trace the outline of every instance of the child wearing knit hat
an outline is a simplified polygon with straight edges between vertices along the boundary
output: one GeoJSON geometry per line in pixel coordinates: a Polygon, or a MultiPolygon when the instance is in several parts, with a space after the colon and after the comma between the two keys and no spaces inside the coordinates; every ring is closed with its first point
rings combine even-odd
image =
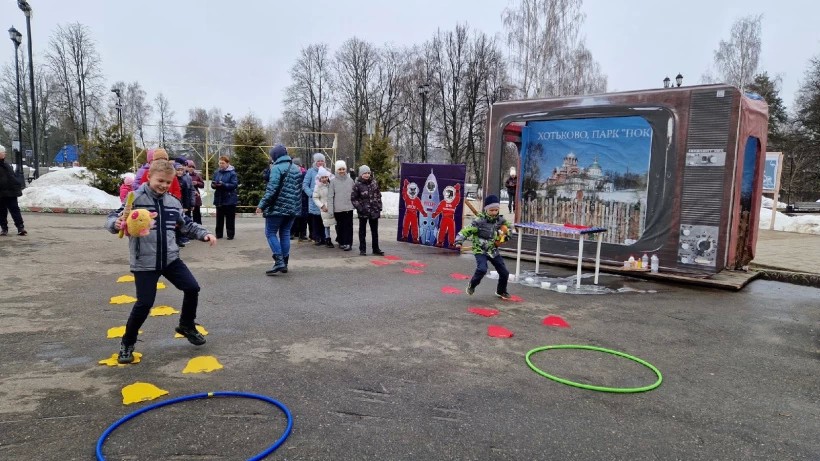
{"type": "Polygon", "coordinates": [[[119,191],[121,203],[125,203],[125,200],[127,196],[128,192],[133,191],[132,186],[135,180],[135,173],[128,172],[123,175],[123,182],[120,187],[120,191],[119,191]]]}
{"type": "Polygon", "coordinates": [[[334,216],[327,207],[331,174],[326,168],[320,166],[316,178],[316,183],[313,189],[312,201],[320,211],[320,214],[324,230],[322,243],[329,248],[335,248],[331,240],[331,234],[330,227],[337,225],[334,216]]]}
{"type": "Polygon", "coordinates": [[[499,275],[496,296],[505,299],[509,299],[510,295],[507,291],[509,273],[503,259],[498,250],[496,242],[502,237],[509,234],[513,224],[500,214],[500,203],[498,197],[494,195],[488,195],[484,200],[484,207],[482,212],[477,215],[470,225],[461,230],[455,240],[455,246],[460,249],[465,239],[470,238],[472,242],[472,248],[476,263],[475,272],[466,288],[466,293],[471,296],[487,272],[489,262],[495,267],[499,275]]]}

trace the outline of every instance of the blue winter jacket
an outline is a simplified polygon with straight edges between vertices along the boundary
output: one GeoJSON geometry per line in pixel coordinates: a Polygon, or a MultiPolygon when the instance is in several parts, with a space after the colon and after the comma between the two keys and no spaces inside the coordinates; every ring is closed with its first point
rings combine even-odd
{"type": "MultiPolygon", "coordinates": [[[[318,173],[318,168],[314,162],[314,166],[307,170],[302,185],[302,189],[306,195],[310,198],[312,198],[316,182],[316,177],[318,173]]],[[[320,215],[321,211],[312,199],[308,203],[308,214],[320,215]]]]}
{"type": "Polygon", "coordinates": [[[258,205],[265,217],[274,216],[300,216],[302,205],[302,177],[300,168],[292,163],[292,159],[287,154],[277,159],[271,169],[270,178],[263,196],[258,205]],[[282,186],[281,191],[274,204],[273,198],[281,182],[282,186]]]}
{"type": "Polygon", "coordinates": [[[219,182],[222,184],[217,187],[212,187],[215,191],[213,200],[214,206],[229,206],[238,204],[238,195],[237,191],[238,183],[238,177],[233,166],[229,165],[225,170],[217,169],[213,177],[213,182],[219,182]]]}

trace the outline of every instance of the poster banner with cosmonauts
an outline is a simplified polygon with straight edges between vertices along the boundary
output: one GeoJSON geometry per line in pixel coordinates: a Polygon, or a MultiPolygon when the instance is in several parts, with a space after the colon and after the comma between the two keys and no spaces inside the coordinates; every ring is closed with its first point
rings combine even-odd
{"type": "Polygon", "coordinates": [[[452,249],[455,236],[462,228],[464,186],[466,177],[466,165],[427,164],[403,163],[401,169],[398,233],[397,240],[411,243],[452,249]]]}

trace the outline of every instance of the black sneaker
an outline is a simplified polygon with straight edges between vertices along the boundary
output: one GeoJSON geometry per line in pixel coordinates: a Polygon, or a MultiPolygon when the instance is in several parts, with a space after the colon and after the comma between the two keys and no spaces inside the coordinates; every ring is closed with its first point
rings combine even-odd
{"type": "Polygon", "coordinates": [[[496,296],[502,299],[507,300],[511,298],[511,296],[508,292],[504,291],[506,292],[495,292],[496,296]]]}
{"type": "Polygon", "coordinates": [[[365,256],[367,255],[366,251],[361,251],[359,252],[360,256],[365,256]]]}
{"type": "Polygon", "coordinates": [[[121,348],[118,355],[117,360],[118,364],[128,364],[134,362],[134,354],[133,356],[134,349],[134,345],[129,345],[121,344],[121,348]]]}
{"type": "Polygon", "coordinates": [[[475,290],[475,287],[468,283],[468,284],[465,291],[469,295],[473,295],[475,290]]]}
{"type": "Polygon", "coordinates": [[[8,234],[8,230],[0,230],[0,236],[7,236],[8,234]]]}
{"type": "Polygon", "coordinates": [[[206,340],[202,334],[195,327],[188,327],[180,325],[175,328],[176,333],[183,335],[192,345],[200,346],[206,343],[206,340]]]}
{"type": "Polygon", "coordinates": [[[20,229],[18,233],[18,236],[25,236],[27,235],[27,231],[24,229],[20,229]]]}
{"type": "Polygon", "coordinates": [[[373,253],[374,255],[383,256],[384,256],[385,253],[383,251],[379,250],[374,250],[373,253]]]}

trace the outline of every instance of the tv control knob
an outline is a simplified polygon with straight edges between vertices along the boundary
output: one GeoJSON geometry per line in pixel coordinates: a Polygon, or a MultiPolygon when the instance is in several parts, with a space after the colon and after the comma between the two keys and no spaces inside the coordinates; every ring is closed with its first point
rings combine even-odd
{"type": "Polygon", "coordinates": [[[715,155],[711,156],[710,156],[708,160],[710,164],[711,162],[712,164],[717,163],[717,156],[713,156],[715,155]]]}
{"type": "Polygon", "coordinates": [[[691,247],[690,246],[688,243],[683,243],[681,246],[682,249],[687,250],[691,247]]]}
{"type": "Polygon", "coordinates": [[[682,232],[683,235],[685,236],[689,236],[691,233],[692,232],[688,229],[684,229],[682,232]]]}

